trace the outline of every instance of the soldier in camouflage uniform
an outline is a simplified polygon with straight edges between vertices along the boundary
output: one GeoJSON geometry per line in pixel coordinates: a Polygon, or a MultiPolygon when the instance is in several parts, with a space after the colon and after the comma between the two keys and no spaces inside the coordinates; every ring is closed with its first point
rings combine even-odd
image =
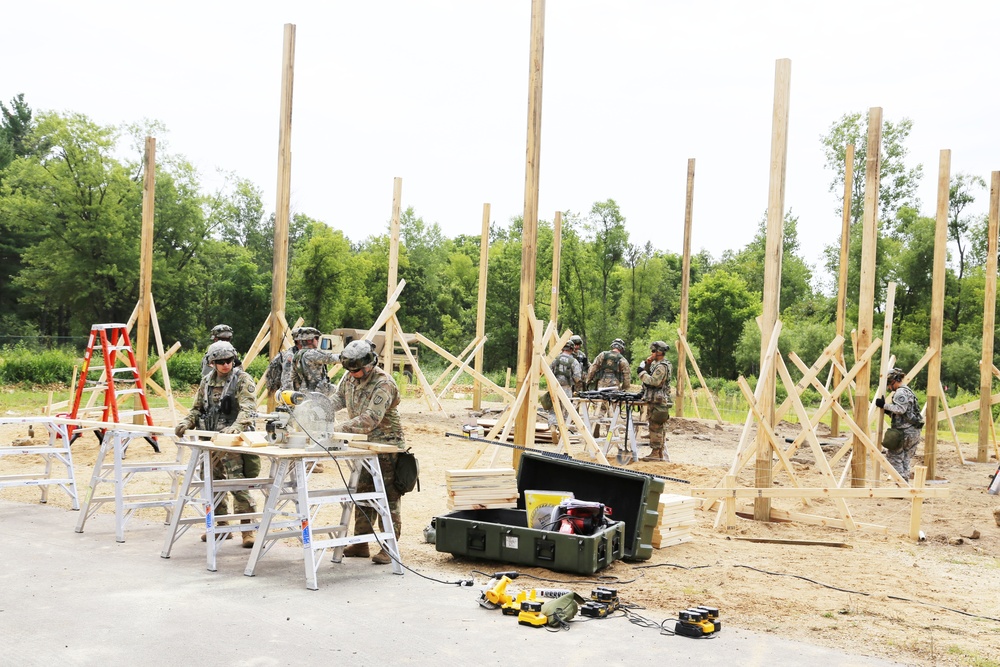
{"type": "MultiPolygon", "coordinates": [[[[561,353],[550,365],[551,370],[567,396],[571,396],[582,389],[582,370],[579,363],[574,357],[575,345],[570,341],[565,344],[561,353]]],[[[553,401],[553,408],[549,411],[548,423],[552,436],[553,443],[558,442],[560,437],[555,409],[555,401],[553,401]]],[[[564,423],[568,414],[567,408],[562,407],[562,412],[564,423]]]]}
{"type": "Polygon", "coordinates": [[[318,329],[310,327],[302,327],[296,338],[297,342],[301,343],[301,348],[294,354],[291,371],[292,375],[292,387],[295,391],[328,393],[332,391],[328,376],[328,364],[339,363],[340,359],[339,355],[318,349],[318,343],[321,335],[318,329]]]}
{"type": "Polygon", "coordinates": [[[665,449],[665,425],[669,418],[669,408],[672,403],[669,395],[672,370],[670,362],[665,359],[665,354],[670,348],[664,341],[656,341],[651,344],[651,355],[640,365],[639,378],[643,388],[643,400],[647,402],[648,409],[649,439],[652,452],[641,461],[670,461],[665,449]]]}
{"type": "MultiPolygon", "coordinates": [[[[228,325],[220,324],[212,328],[211,333],[212,343],[222,341],[231,342],[233,335],[233,329],[228,325]]],[[[207,354],[202,358],[201,373],[203,377],[211,371],[212,367],[208,360],[207,354]]],[[[240,367],[242,362],[237,358],[236,363],[236,367],[240,367]]]]}
{"type": "Polygon", "coordinates": [[[587,377],[590,365],[586,355],[582,349],[583,341],[582,337],[578,335],[572,335],[570,340],[574,345],[573,357],[580,363],[583,377],[587,377]]]}
{"type": "MultiPolygon", "coordinates": [[[[367,340],[355,340],[347,345],[339,357],[348,375],[331,397],[335,410],[347,409],[349,420],[337,423],[337,431],[366,434],[370,442],[395,445],[401,450],[406,447],[398,409],[400,397],[396,383],[390,375],[376,365],[377,358],[367,340]]],[[[379,454],[378,458],[396,538],[398,544],[401,528],[401,495],[394,485],[395,454],[379,454]]],[[[354,535],[374,533],[370,517],[374,508],[356,508],[354,535]]],[[[343,555],[350,557],[369,557],[369,542],[347,546],[343,555]]],[[[375,491],[373,478],[367,470],[363,469],[356,492],[363,493],[375,491]]],[[[391,556],[382,549],[370,559],[377,564],[390,564],[391,556]]],[[[386,527],[382,525],[380,530],[385,531],[386,527]]]]}
{"type": "MultiPolygon", "coordinates": [[[[237,356],[235,348],[227,341],[217,341],[210,346],[206,355],[213,370],[203,377],[195,396],[193,405],[188,414],[175,428],[176,437],[182,437],[187,430],[192,428],[227,433],[239,433],[243,431],[253,430],[253,418],[256,411],[255,385],[251,377],[235,364],[237,356]]],[[[260,458],[254,455],[232,453],[213,458],[213,479],[258,478],[261,469],[260,458]]],[[[235,513],[255,513],[255,505],[248,491],[233,491],[235,513]]],[[[249,548],[254,545],[254,531],[243,531],[242,536],[243,547],[249,548]]],[[[224,494],[216,510],[217,515],[229,515],[227,498],[224,494]]],[[[244,519],[241,523],[250,524],[252,520],[244,519]]],[[[226,539],[231,539],[232,533],[226,533],[226,539]]],[[[228,525],[224,521],[218,525],[228,525]]],[[[207,539],[203,533],[202,540],[207,539]]]]}
{"type": "Polygon", "coordinates": [[[921,430],[924,423],[917,397],[909,387],[901,383],[906,374],[900,368],[894,368],[887,374],[887,390],[893,392],[892,403],[887,403],[883,397],[876,398],[875,405],[891,415],[891,427],[902,432],[902,445],[896,450],[887,450],[886,457],[889,462],[904,479],[910,479],[910,463],[921,439],[921,430]]]}
{"type": "MultiPolygon", "coordinates": [[[[610,350],[601,352],[594,360],[590,367],[586,377],[587,387],[592,386],[596,379],[597,389],[616,387],[624,392],[629,387],[631,376],[631,371],[628,360],[623,356],[625,345],[623,339],[617,338],[612,341],[610,350]]],[[[598,408],[595,418],[599,420],[605,416],[609,411],[606,403],[602,402],[598,408]]],[[[594,424],[595,436],[599,425],[594,424]]]]}
{"type": "Polygon", "coordinates": [[[294,347],[284,350],[279,353],[281,366],[281,391],[294,389],[293,378],[293,360],[296,353],[303,347],[298,337],[301,330],[300,326],[291,330],[290,334],[293,340],[294,347]]]}

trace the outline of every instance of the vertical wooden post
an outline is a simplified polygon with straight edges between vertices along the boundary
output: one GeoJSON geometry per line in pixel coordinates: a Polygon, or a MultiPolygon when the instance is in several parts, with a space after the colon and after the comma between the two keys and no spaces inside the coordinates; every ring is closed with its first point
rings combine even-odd
{"type": "MultiPolygon", "coordinates": [[[[398,258],[400,234],[401,186],[401,177],[395,177],[393,187],[392,215],[390,226],[390,243],[388,263],[388,276],[387,301],[391,299],[398,284],[398,258]]],[[[395,331],[391,317],[386,323],[386,329],[383,350],[385,370],[392,375],[393,369],[394,347],[394,337],[395,331]]],[[[401,345],[406,345],[405,341],[401,341],[401,345]]]]}
{"type": "Polygon", "coordinates": [[[938,417],[938,408],[941,392],[940,372],[943,337],[943,314],[945,293],[948,222],[950,198],[950,150],[940,150],[934,253],[932,284],[932,300],[930,318],[930,337],[929,346],[935,349],[936,353],[928,363],[924,461],[929,479],[935,479],[938,417]]]}
{"type": "MultiPolygon", "coordinates": [[[[541,127],[545,0],[531,0],[531,27],[529,69],[529,90],[527,124],[525,183],[522,242],[522,256],[518,337],[517,390],[521,390],[523,383],[531,381],[534,356],[533,341],[529,319],[534,307],[536,279],[536,256],[541,127]]],[[[516,416],[514,443],[530,447],[534,441],[537,391],[527,391],[527,397],[516,416]]],[[[518,469],[521,451],[514,449],[512,460],[514,470],[518,469]]]]}
{"type": "MultiPolygon", "coordinates": [[[[845,333],[847,283],[849,263],[849,248],[855,149],[854,144],[847,144],[845,154],[845,173],[842,220],[842,235],[841,242],[836,321],[836,335],[843,337],[845,333]]],[[[831,437],[839,437],[839,412],[834,409],[831,413],[831,437]]],[[[835,366],[833,372],[833,387],[838,386],[842,378],[839,367],[835,366]]],[[[843,362],[843,352],[842,347],[838,354],[843,362]]]]}
{"type": "MultiPolygon", "coordinates": [[[[280,353],[284,336],[284,328],[288,258],[288,236],[290,208],[291,127],[295,40],[295,24],[284,24],[280,111],[279,118],[279,139],[276,201],[273,252],[272,298],[270,320],[269,359],[280,353]]],[[[274,397],[268,396],[268,410],[274,410],[274,397]]]]}
{"type": "MultiPolygon", "coordinates": [[[[145,382],[148,365],[149,337],[151,322],[151,312],[152,296],[151,289],[153,258],[153,235],[155,200],[155,163],[156,141],[154,137],[147,136],[145,142],[144,171],[141,228],[139,298],[136,325],[136,336],[135,347],[137,370],[139,377],[145,382]]],[[[133,418],[133,423],[139,424],[145,423],[145,416],[137,413],[133,418]]],[[[134,410],[141,410],[141,399],[137,394],[134,398],[134,410]]]]}
{"type": "MultiPolygon", "coordinates": [[[[857,330],[856,355],[863,355],[872,342],[875,287],[876,247],[878,235],[878,199],[881,161],[882,109],[877,106],[869,109],[867,144],[866,149],[866,173],[859,299],[859,316],[857,330]]],[[[867,436],[869,432],[869,395],[871,366],[870,362],[865,362],[855,377],[856,392],[854,398],[854,420],[867,436]]],[[[852,441],[853,451],[852,464],[852,487],[863,487],[867,482],[867,459],[866,450],[861,440],[855,435],[852,441]]]]}
{"type": "Polygon", "coordinates": [[[552,280],[550,310],[550,322],[557,325],[556,329],[558,332],[558,315],[560,291],[561,239],[562,215],[561,211],[556,211],[554,218],[553,229],[552,264],[552,280]]]}
{"type": "MultiPolygon", "coordinates": [[[[488,250],[490,223],[490,203],[484,203],[483,208],[478,291],[476,331],[476,338],[481,339],[485,334],[485,324],[488,266],[488,250]]],[[[482,384],[477,378],[474,383],[473,396],[473,410],[481,410],[481,404],[482,384]]],[[[483,345],[476,350],[474,367],[478,374],[483,374],[483,345]]]]}
{"type": "Polygon", "coordinates": [[[996,301],[998,226],[1000,219],[1000,171],[993,171],[991,179],[988,231],[988,248],[986,262],[983,327],[982,356],[980,368],[980,400],[977,462],[987,463],[989,452],[988,448],[990,432],[993,423],[991,406],[993,354],[994,346],[996,301]]]}
{"type": "MultiPolygon", "coordinates": [[[[688,304],[690,280],[691,242],[693,215],[693,200],[695,169],[695,159],[691,157],[688,161],[685,209],[682,268],[682,280],[680,300],[679,328],[685,339],[687,335],[688,311],[688,304]]],[[[686,358],[686,346],[678,344],[677,349],[678,361],[675,409],[675,415],[683,418],[684,410],[684,394],[688,381],[686,358]]]]}
{"type": "MultiPolygon", "coordinates": [[[[772,135],[770,165],[762,320],[761,369],[765,369],[758,381],[764,383],[758,407],[768,423],[774,422],[775,376],[775,364],[765,362],[770,344],[768,337],[778,320],[780,311],[780,297],[785,185],[787,154],[787,139],[790,93],[791,60],[779,58],[776,62],[772,125],[772,135]]],[[[765,426],[758,427],[756,455],[755,484],[756,488],[770,488],[772,484],[772,462],[773,456],[771,438],[765,432],[765,426]]],[[[755,498],[754,509],[754,519],[760,521],[770,521],[771,498],[755,498]]]]}

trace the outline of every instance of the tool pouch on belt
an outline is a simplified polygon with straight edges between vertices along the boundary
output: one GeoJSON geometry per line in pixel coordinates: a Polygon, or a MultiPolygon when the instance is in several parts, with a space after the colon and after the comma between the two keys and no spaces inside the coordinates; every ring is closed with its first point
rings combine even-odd
{"type": "Polygon", "coordinates": [[[416,487],[419,492],[419,464],[417,459],[408,447],[406,451],[402,451],[395,455],[394,474],[393,484],[396,489],[401,495],[411,491],[416,487]]]}

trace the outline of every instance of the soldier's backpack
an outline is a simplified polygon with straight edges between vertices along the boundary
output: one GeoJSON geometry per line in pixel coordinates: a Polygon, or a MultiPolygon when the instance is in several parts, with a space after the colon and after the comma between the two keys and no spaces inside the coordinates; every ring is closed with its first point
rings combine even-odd
{"type": "Polygon", "coordinates": [[[266,370],[263,380],[269,392],[273,392],[279,390],[282,384],[282,376],[283,356],[280,352],[270,362],[266,370]]]}

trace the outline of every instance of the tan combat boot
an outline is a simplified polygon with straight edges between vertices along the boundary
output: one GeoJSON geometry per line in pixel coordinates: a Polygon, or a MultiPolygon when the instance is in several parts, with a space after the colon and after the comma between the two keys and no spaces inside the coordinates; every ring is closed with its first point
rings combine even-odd
{"type": "MultiPolygon", "coordinates": [[[[251,530],[252,531],[242,531],[242,548],[252,548],[255,543],[255,532],[251,530]]],[[[241,520],[241,524],[249,524],[254,523],[250,520],[241,520]]]]}
{"type": "Polygon", "coordinates": [[[371,557],[372,561],[377,564],[383,565],[391,563],[392,559],[390,555],[382,548],[378,553],[371,557]]]}
{"type": "Polygon", "coordinates": [[[661,447],[657,448],[653,448],[649,455],[640,459],[642,461],[646,462],[665,461],[670,460],[664,456],[664,449],[661,447]]]}
{"type": "MultiPolygon", "coordinates": [[[[226,533],[224,539],[229,540],[233,538],[233,533],[226,533]]],[[[202,543],[207,541],[207,533],[202,533],[201,538],[202,543]]],[[[228,526],[228,522],[220,521],[217,525],[221,527],[222,526],[228,526]]]]}
{"type": "Polygon", "coordinates": [[[349,545],[350,546],[345,547],[343,554],[346,557],[369,557],[370,554],[368,542],[349,545]]]}

